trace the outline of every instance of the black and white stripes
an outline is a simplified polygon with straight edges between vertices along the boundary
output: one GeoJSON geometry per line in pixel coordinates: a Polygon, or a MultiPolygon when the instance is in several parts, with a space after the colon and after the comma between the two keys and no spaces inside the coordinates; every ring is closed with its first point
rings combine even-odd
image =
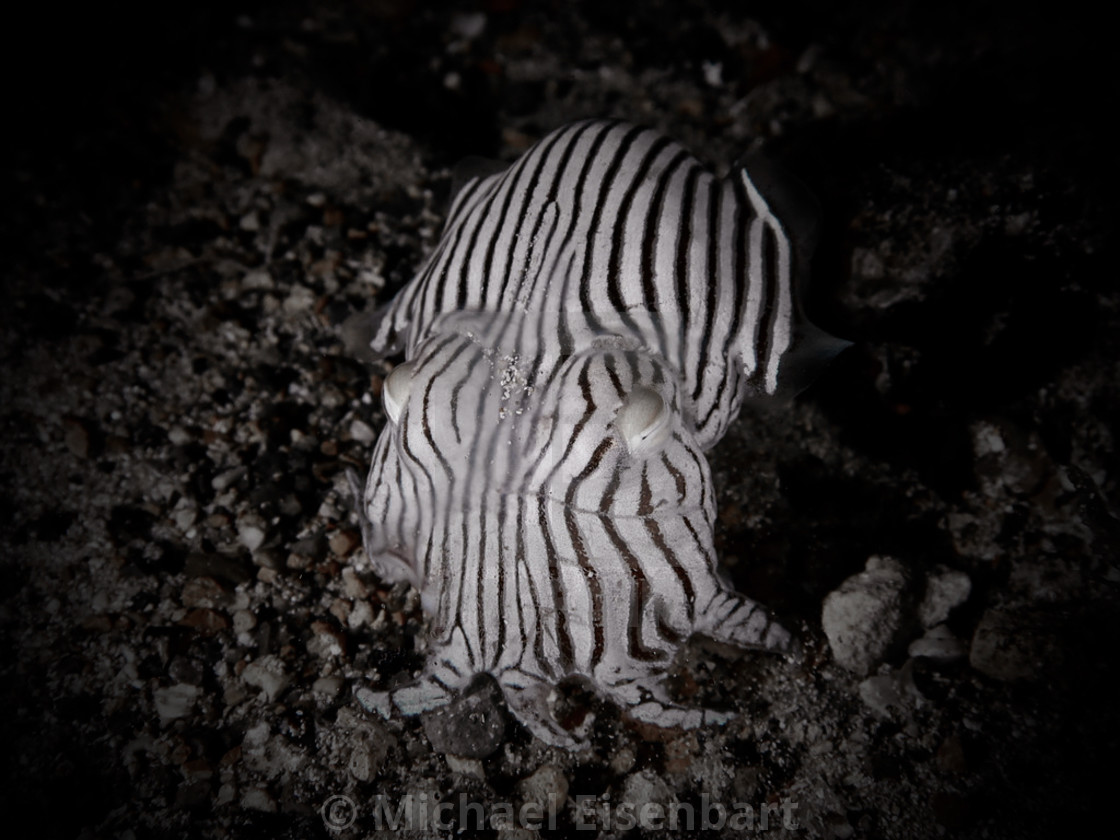
{"type": "Polygon", "coordinates": [[[568,126],[548,136],[502,173],[468,179],[454,197],[443,236],[423,269],[381,316],[372,347],[383,354],[403,347],[407,360],[384,383],[388,423],[378,443],[363,495],[362,515],[367,554],[381,575],[415,584],[432,619],[428,667],[416,684],[388,693],[362,690],[362,701],[388,715],[390,704],[409,714],[438,706],[483,671],[496,677],[512,710],[539,738],[570,745],[572,737],[551,718],[546,699],[556,680],[578,674],[640,718],[665,726],[694,726],[723,716],[676,705],[660,680],[676,649],[695,632],[747,646],[784,650],[790,638],[758,605],[725,588],[717,576],[712,540],[714,502],[705,451],[720,439],[747,395],[775,393],[784,376],[783,362],[799,334],[795,281],[804,259],[747,169],[719,181],[677,144],[652,131],[617,122],[593,121],[568,126]]]}
{"type": "Polygon", "coordinates": [[[721,438],[745,395],[774,393],[783,354],[789,349],[797,315],[789,237],[745,168],[724,180],[716,179],[680,146],[653,131],[616,122],[592,121],[570,125],[547,137],[504,172],[468,181],[455,197],[443,238],[426,266],[386,313],[373,347],[383,351],[402,341],[410,358],[443,313],[464,310],[531,313],[540,317],[530,326],[547,330],[563,344],[574,347],[585,334],[626,334],[668,361],[684,378],[688,411],[705,450],[721,438]]]}

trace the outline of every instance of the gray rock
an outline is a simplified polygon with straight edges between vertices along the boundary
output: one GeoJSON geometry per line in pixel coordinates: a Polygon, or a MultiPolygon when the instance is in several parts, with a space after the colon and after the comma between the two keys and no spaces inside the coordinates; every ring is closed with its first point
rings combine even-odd
{"type": "Polygon", "coordinates": [[[254,787],[247,790],[243,795],[241,801],[241,805],[243,809],[248,810],[260,811],[267,813],[275,813],[278,808],[276,801],[266,789],[258,787],[254,787]]]}
{"type": "Polygon", "coordinates": [[[899,669],[869,677],[859,684],[859,694],[862,701],[876,714],[881,717],[903,718],[908,717],[920,695],[913,681],[913,662],[909,661],[899,669]]]}
{"type": "MultiPolygon", "coordinates": [[[[389,753],[396,745],[396,739],[376,720],[345,705],[337,714],[336,721],[339,739],[335,742],[351,776],[361,782],[371,781],[379,774],[389,753]]],[[[316,684],[323,682],[323,677],[316,684]]]]}
{"type": "Polygon", "coordinates": [[[291,678],[286,672],[283,662],[277,657],[273,655],[267,655],[249,664],[242,673],[242,680],[247,684],[261,689],[269,702],[274,701],[290,682],[291,678]]]}
{"type": "Polygon", "coordinates": [[[923,627],[928,629],[945,621],[953,610],[967,600],[971,592],[971,580],[967,574],[962,571],[940,566],[927,576],[925,594],[919,609],[919,617],[923,627]]]}
{"type": "Polygon", "coordinates": [[[1010,592],[1020,600],[1038,603],[1043,602],[1055,603],[1078,597],[1084,588],[1083,572],[1074,562],[1056,556],[1019,557],[1012,563],[1008,586],[1010,592]]]}
{"type": "Polygon", "coordinates": [[[554,813],[560,810],[566,801],[569,787],[568,780],[560,768],[550,764],[541,766],[530,776],[520,782],[518,786],[520,794],[525,801],[538,804],[545,812],[554,813]]]}
{"type": "Polygon", "coordinates": [[[847,579],[825,598],[822,613],[822,625],[834,657],[839,664],[857,674],[866,675],[894,646],[905,622],[908,597],[908,582],[904,567],[894,558],[870,557],[864,571],[847,579]]]}
{"type": "Polygon", "coordinates": [[[248,514],[238,519],[237,525],[238,536],[241,543],[251,552],[257,551],[265,541],[267,534],[267,525],[261,517],[254,514],[248,514]]]}
{"type": "Polygon", "coordinates": [[[351,775],[359,781],[368,782],[375,778],[380,770],[388,751],[388,743],[385,738],[379,738],[369,732],[355,732],[354,737],[354,742],[347,765],[351,775]]]}
{"type": "Polygon", "coordinates": [[[649,812],[660,814],[666,813],[674,798],[672,791],[664,780],[650,769],[631,774],[626,778],[621,794],[621,803],[631,806],[634,814],[642,814],[643,807],[649,812]]]}
{"type": "Polygon", "coordinates": [[[1001,681],[1025,680],[1035,678],[1059,662],[1062,656],[1061,648],[1056,637],[1044,630],[1053,622],[1036,610],[1004,607],[987,609],[973,635],[969,660],[972,667],[988,676],[1001,681]]]}
{"type": "Polygon", "coordinates": [[[485,781],[486,777],[484,765],[481,760],[474,758],[467,758],[456,755],[452,753],[444,755],[448,768],[451,772],[464,776],[473,777],[480,780],[485,781]]]}
{"type": "Polygon", "coordinates": [[[373,444],[376,440],[377,436],[373,429],[366,423],[360,419],[355,419],[351,422],[349,430],[351,438],[361,443],[369,445],[373,444]]]}
{"type": "Polygon", "coordinates": [[[473,758],[484,758],[494,753],[503,741],[506,723],[497,688],[492,683],[485,683],[482,688],[458,698],[443,708],[426,714],[423,719],[424,730],[435,751],[473,758]]]}
{"type": "Polygon", "coordinates": [[[200,693],[200,689],[196,686],[185,684],[177,684],[168,687],[156,689],[153,693],[153,697],[157,713],[163,722],[183,717],[192,711],[200,693]]]}
{"type": "Polygon", "coordinates": [[[912,642],[907,650],[911,657],[932,659],[941,662],[950,662],[965,656],[965,648],[963,644],[945,625],[941,624],[930,629],[923,637],[912,642]]]}
{"type": "Polygon", "coordinates": [[[224,471],[215,476],[211,481],[211,487],[219,493],[223,492],[243,477],[247,472],[246,468],[242,466],[238,466],[224,471]]]}

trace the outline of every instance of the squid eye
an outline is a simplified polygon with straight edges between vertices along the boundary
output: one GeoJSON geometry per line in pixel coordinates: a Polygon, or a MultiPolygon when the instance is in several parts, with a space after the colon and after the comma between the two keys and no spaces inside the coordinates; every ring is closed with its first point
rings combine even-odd
{"type": "Polygon", "coordinates": [[[382,390],[383,406],[386,414],[392,423],[397,424],[404,405],[408,398],[413,379],[414,363],[406,362],[396,367],[384,381],[382,390]]]}
{"type": "Polygon", "coordinates": [[[640,386],[633,389],[625,398],[615,417],[615,426],[623,437],[631,454],[635,455],[651,449],[662,443],[670,434],[670,410],[668,405],[658,392],[640,386]]]}

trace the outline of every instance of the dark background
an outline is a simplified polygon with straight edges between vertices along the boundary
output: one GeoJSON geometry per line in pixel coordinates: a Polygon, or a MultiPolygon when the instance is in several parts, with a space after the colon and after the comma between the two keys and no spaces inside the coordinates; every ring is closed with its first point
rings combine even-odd
{"type": "MultiPolygon", "coordinates": [[[[822,237],[807,305],[818,324],[856,343],[786,414],[767,408],[712,455],[722,493],[720,546],[737,584],[781,611],[817,653],[797,676],[806,693],[781,696],[760,713],[791,722],[820,720],[820,733],[780,736],[771,756],[745,737],[724,748],[728,766],[757,768],[765,790],[826,789],[810,833],[865,836],[1023,836],[1073,828],[1106,800],[1117,741],[1110,680],[1116,648],[1117,365],[1116,159],[1111,128],[1118,95],[1113,31],[1072,4],[868,2],[441,3],[356,1],[327,3],[92,4],[25,9],[5,27],[0,263],[3,267],[2,613],[5,810],[41,836],[316,836],[318,801],[356,784],[327,738],[348,693],[324,707],[300,694],[316,677],[316,660],[304,652],[311,621],[333,622],[317,592],[337,592],[343,552],[329,540],[353,525],[318,510],[345,462],[362,463],[370,446],[333,427],[379,380],[345,359],[336,332],[346,314],[386,300],[420,265],[450,186],[449,167],[468,153],[510,160],[554,126],[605,113],[654,124],[722,169],[755,144],[802,178],[822,202],[822,237]],[[274,193],[305,209],[278,227],[281,248],[297,249],[310,225],[332,226],[303,200],[318,190],[344,221],[329,245],[345,255],[370,247],[386,283],[376,294],[344,275],[339,288],[311,284],[319,321],[270,331],[275,313],[253,294],[231,300],[204,261],[223,236],[250,268],[263,262],[258,244],[223,221],[164,221],[163,208],[220,202],[239,189],[266,190],[246,142],[271,142],[245,115],[213,139],[195,126],[199,90],[231,90],[244,79],[283,83],[296,103],[293,131],[326,148],[317,96],[404,139],[420,164],[419,189],[380,184],[368,194],[317,184],[302,171],[269,175],[274,193]],[[857,682],[830,662],[820,623],[820,601],[875,554],[895,555],[920,575],[942,564],[969,574],[973,593],[949,625],[966,642],[987,614],[1009,615],[1026,673],[1002,677],[963,662],[940,670],[912,660],[919,710],[881,720],[859,704],[857,682]],[[280,655],[296,678],[277,702],[232,697],[212,663],[244,664],[247,651],[280,655]],[[245,364],[215,354],[178,314],[179,300],[246,331],[245,364]],[[285,774],[240,759],[243,738],[259,721],[310,763],[285,774]],[[217,369],[228,381],[199,403],[176,403],[177,384],[143,372],[180,352],[200,379],[217,369]],[[252,551],[225,551],[250,508],[282,517],[267,538],[279,568],[252,551]],[[203,429],[214,414],[262,427],[261,441],[215,457],[203,429]],[[170,684],[196,685],[210,700],[171,724],[155,717],[152,692],[170,684]],[[156,495],[139,469],[121,498],[98,496],[92,488],[142,462],[182,483],[171,498],[156,495]],[[159,530],[182,498],[195,498],[214,534],[177,538],[159,530]],[[139,657],[135,700],[122,700],[97,662],[121,663],[126,646],[139,657]],[[85,596],[124,581],[152,594],[119,610],[85,596]],[[248,648],[230,625],[239,586],[259,619],[248,648]],[[178,173],[185,160],[206,161],[214,186],[192,194],[178,173]],[[215,500],[213,477],[244,466],[235,502],[215,500]],[[844,752],[855,730],[869,733],[858,757],[820,759],[813,744],[844,752]],[[168,271],[152,255],[176,248],[203,265],[168,271]],[[197,580],[217,581],[217,608],[182,593],[197,580]],[[999,428],[1006,448],[993,454],[976,446],[980,429],[999,428]],[[261,588],[297,593],[291,618],[261,588]],[[336,446],[295,452],[291,430],[336,446]],[[265,790],[273,810],[244,804],[254,785],[265,790]],[[327,385],[345,395],[342,409],[327,405],[327,385]],[[175,421],[188,427],[189,443],[168,437],[175,421]],[[729,21],[755,34],[728,37],[729,21]],[[375,231],[359,242],[343,229],[375,231]]],[[[545,759],[509,724],[520,761],[488,759],[486,788],[471,787],[432,754],[419,727],[405,727],[363,791],[403,791],[415,773],[444,789],[500,799],[545,759]]],[[[627,745],[683,799],[697,790],[672,764],[672,748],[598,710],[600,754],[562,765],[594,793],[621,788],[609,758],[627,745]]],[[[347,631],[344,677],[407,667],[420,616],[396,604],[409,618],[401,638],[347,631]]],[[[300,285],[310,265],[285,256],[272,272],[280,292],[300,285]]],[[[906,666],[905,645],[883,666],[895,674],[906,666]]],[[[726,662],[714,675],[750,681],[726,662]]]]}

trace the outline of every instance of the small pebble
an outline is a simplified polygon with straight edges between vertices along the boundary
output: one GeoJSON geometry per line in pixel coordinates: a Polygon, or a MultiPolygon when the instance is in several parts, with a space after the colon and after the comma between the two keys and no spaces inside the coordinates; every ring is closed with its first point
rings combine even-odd
{"type": "Polygon", "coordinates": [[[331,676],[317,678],[312,685],[312,691],[317,694],[330,698],[337,696],[344,684],[344,680],[341,677],[331,676]]]}
{"type": "Polygon", "coordinates": [[[64,422],[65,430],[65,444],[72,454],[79,458],[88,458],[90,450],[90,433],[85,422],[75,418],[66,418],[64,422]]]}
{"type": "MultiPolygon", "coordinates": [[[[349,773],[360,781],[367,782],[375,778],[380,767],[380,760],[376,755],[370,744],[365,739],[359,739],[352,747],[348,764],[349,773]]],[[[383,760],[383,754],[379,757],[383,760]]]]}
{"type": "Polygon", "coordinates": [[[624,747],[611,757],[610,764],[612,771],[619,775],[627,773],[634,768],[636,757],[634,751],[628,747],[624,747]]]}
{"type": "Polygon", "coordinates": [[[663,779],[651,770],[642,770],[627,777],[623,785],[621,793],[621,802],[632,807],[635,814],[640,814],[645,807],[648,812],[655,812],[666,813],[673,798],[670,789],[663,779]]]}
{"type": "Polygon", "coordinates": [[[456,36],[465,40],[472,40],[482,34],[486,27],[487,21],[485,14],[481,12],[460,12],[453,15],[450,22],[450,29],[456,36]]]}
{"type": "Polygon", "coordinates": [[[949,734],[944,740],[938,749],[934,759],[941,770],[952,773],[962,773],[967,771],[968,763],[962,742],[959,736],[955,734],[949,734]]]}
{"type": "Polygon", "coordinates": [[[424,730],[435,751],[471,758],[485,758],[494,753],[503,741],[506,723],[504,713],[498,701],[496,687],[488,683],[480,690],[458,697],[445,707],[427,714],[423,718],[424,730]]]}
{"type": "Polygon", "coordinates": [[[930,629],[923,637],[912,642],[908,649],[909,656],[917,658],[926,658],[941,662],[950,662],[959,659],[965,655],[965,649],[963,643],[953,635],[951,631],[942,623],[930,629]]]}
{"type": "Polygon", "coordinates": [[[245,467],[236,467],[218,474],[211,479],[211,487],[219,493],[223,492],[231,486],[243,476],[246,472],[245,467]]]}
{"type": "Polygon", "coordinates": [[[361,543],[361,534],[350,529],[339,529],[332,534],[329,544],[332,553],[341,558],[349,556],[361,543]]]}
{"type": "Polygon", "coordinates": [[[364,599],[368,597],[369,592],[368,588],[352,567],[348,566],[342,569],[343,590],[346,596],[352,599],[364,599]]]}
{"type": "Polygon", "coordinates": [[[186,429],[178,425],[174,425],[168,431],[168,439],[170,443],[177,446],[181,446],[191,442],[192,436],[186,429]]]}
{"type": "Polygon", "coordinates": [[[537,803],[547,812],[553,813],[561,809],[566,801],[569,787],[568,780],[562,771],[555,765],[547,764],[541,766],[530,776],[519,783],[518,787],[520,795],[525,801],[537,803]]]}
{"type": "Polygon", "coordinates": [[[882,717],[892,717],[907,711],[911,704],[907,698],[906,679],[897,672],[872,676],[860,682],[858,690],[860,698],[873,712],[882,717]]]}
{"type": "Polygon", "coordinates": [[[835,658],[840,665],[857,674],[867,674],[888,652],[894,644],[903,624],[907,576],[901,563],[891,558],[872,557],[868,560],[864,571],[847,579],[825,598],[822,613],[822,625],[835,658]]]}
{"type": "Polygon", "coordinates": [[[237,525],[238,536],[241,543],[251,552],[257,551],[265,541],[266,535],[266,526],[263,519],[253,514],[249,514],[239,519],[237,525]]]}
{"type": "Polygon", "coordinates": [[[464,776],[468,776],[485,781],[485,771],[483,763],[478,758],[467,758],[449,753],[445,757],[448,767],[453,772],[464,776]]]}
{"type": "Polygon", "coordinates": [[[273,702],[289,684],[292,679],[286,673],[283,662],[277,657],[273,655],[268,655],[250,663],[241,674],[242,681],[251,686],[261,689],[269,702],[273,702]]]}
{"type": "Polygon", "coordinates": [[[196,608],[190,610],[179,622],[182,626],[191,627],[204,636],[214,636],[229,628],[230,624],[226,616],[216,610],[205,608],[196,608]]]}
{"type": "Polygon", "coordinates": [[[974,633],[970,649],[969,663],[973,668],[988,676],[1001,681],[1012,681],[1037,678],[1043,670],[1059,662],[1063,654],[1057,640],[1043,629],[1051,624],[1038,611],[1012,608],[990,608],[983,615],[974,633]]]}
{"type": "Polygon", "coordinates": [[[255,615],[250,610],[237,610],[233,616],[233,627],[235,632],[239,634],[248,632],[256,626],[257,620],[255,615]]]}
{"type": "Polygon", "coordinates": [[[953,610],[967,600],[971,592],[971,580],[965,572],[944,567],[939,567],[927,577],[925,595],[919,609],[919,617],[923,627],[930,628],[945,621],[953,610]]]}
{"type": "Polygon", "coordinates": [[[180,596],[180,601],[185,606],[190,607],[213,608],[229,601],[229,594],[211,577],[199,577],[187,580],[184,584],[180,596]]]}
{"type": "Polygon", "coordinates": [[[193,709],[200,692],[199,688],[193,685],[179,684],[153,690],[153,698],[156,710],[161,720],[168,721],[183,717],[190,713],[193,709]]]}
{"type": "Polygon", "coordinates": [[[241,801],[242,808],[246,810],[252,810],[269,813],[275,813],[277,810],[277,803],[269,793],[264,789],[255,787],[248,790],[243,794],[241,801]]]}
{"type": "Polygon", "coordinates": [[[351,422],[349,429],[350,435],[352,439],[366,445],[372,445],[378,437],[370,426],[360,419],[356,419],[351,422]]]}

